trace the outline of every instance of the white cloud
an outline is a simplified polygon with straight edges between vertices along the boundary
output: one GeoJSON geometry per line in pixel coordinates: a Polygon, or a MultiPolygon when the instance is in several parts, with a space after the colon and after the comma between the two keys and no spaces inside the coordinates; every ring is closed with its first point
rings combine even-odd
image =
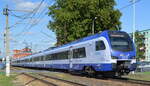
{"type": "MultiPolygon", "coordinates": [[[[34,2],[27,0],[12,0],[15,5],[15,8],[18,10],[32,10],[40,5],[41,1],[35,2],[34,2]]],[[[45,7],[47,4],[43,2],[42,6],[41,6],[40,10],[44,8],[45,8],[45,7]]]]}
{"type": "Polygon", "coordinates": [[[33,10],[35,8],[39,5],[39,3],[27,2],[22,2],[18,4],[16,4],[16,8],[19,9],[20,9],[33,10]]]}
{"type": "MultiPolygon", "coordinates": [[[[19,3],[25,1],[23,0],[11,0],[15,3],[19,3]]],[[[8,0],[8,1],[9,1],[10,0],[8,0]]]]}

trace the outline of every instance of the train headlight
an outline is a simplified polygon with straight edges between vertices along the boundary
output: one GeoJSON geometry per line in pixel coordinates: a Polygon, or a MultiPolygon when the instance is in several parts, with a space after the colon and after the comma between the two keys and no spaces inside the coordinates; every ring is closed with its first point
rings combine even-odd
{"type": "Polygon", "coordinates": [[[111,56],[112,59],[117,59],[117,57],[115,56],[111,56]]]}
{"type": "Polygon", "coordinates": [[[135,56],[133,56],[132,59],[135,59],[135,56]]]}

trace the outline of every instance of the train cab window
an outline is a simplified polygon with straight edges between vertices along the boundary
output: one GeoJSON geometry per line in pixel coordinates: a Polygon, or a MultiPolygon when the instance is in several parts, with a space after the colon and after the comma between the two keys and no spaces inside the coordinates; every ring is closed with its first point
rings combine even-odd
{"type": "Polygon", "coordinates": [[[73,49],[73,58],[82,58],[86,57],[86,53],[85,48],[84,46],[83,48],[73,49]]]}
{"type": "Polygon", "coordinates": [[[106,48],[105,45],[103,41],[96,41],[96,51],[103,50],[107,49],[106,48]]]}

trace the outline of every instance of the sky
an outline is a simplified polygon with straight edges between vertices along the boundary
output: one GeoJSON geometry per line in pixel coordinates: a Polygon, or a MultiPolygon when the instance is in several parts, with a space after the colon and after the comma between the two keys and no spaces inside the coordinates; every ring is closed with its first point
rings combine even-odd
{"type": "MultiPolygon", "coordinates": [[[[52,19],[48,16],[47,17],[48,9],[46,9],[46,8],[54,3],[54,0],[44,0],[44,2],[42,2],[42,0],[0,0],[0,41],[0,48],[1,54],[0,52],[0,57],[4,56],[5,49],[4,46],[4,31],[6,24],[6,18],[3,14],[3,8],[5,8],[8,3],[8,7],[10,10],[9,15],[10,39],[10,50],[12,54],[12,50],[17,49],[21,49],[27,46],[30,46],[28,47],[32,48],[33,52],[36,52],[47,49],[49,47],[54,46],[54,45],[56,42],[56,38],[55,33],[50,30],[47,28],[48,22],[48,21],[52,19]],[[37,13],[32,15],[32,18],[27,18],[31,13],[35,8],[38,9],[37,13]],[[25,17],[28,19],[21,19],[25,17]],[[17,17],[19,16],[24,16],[24,17],[17,17]],[[42,3],[40,6],[41,1],[42,3]]],[[[143,30],[150,29],[150,10],[149,12],[150,4],[150,0],[139,0],[139,2],[135,3],[135,24],[136,30],[143,30]]],[[[134,30],[132,29],[133,25],[133,5],[129,6],[127,5],[131,4],[130,0],[115,0],[117,5],[116,4],[115,8],[120,10],[122,14],[120,21],[122,22],[121,27],[122,27],[122,31],[126,31],[126,32],[130,33],[134,30]]]]}

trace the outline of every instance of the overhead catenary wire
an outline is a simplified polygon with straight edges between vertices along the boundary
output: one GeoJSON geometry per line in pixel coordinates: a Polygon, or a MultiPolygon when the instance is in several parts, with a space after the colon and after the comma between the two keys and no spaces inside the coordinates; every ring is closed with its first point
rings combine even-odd
{"type": "MultiPolygon", "coordinates": [[[[45,17],[42,17],[37,23],[29,27],[30,28],[26,30],[26,33],[28,33],[32,28],[33,27],[39,23],[42,19],[43,18],[45,17]]],[[[24,37],[21,39],[25,39],[25,36],[26,34],[21,35],[24,37]]],[[[54,42],[54,39],[50,39],[53,40],[54,42]]],[[[24,31],[24,33],[25,33],[25,32],[24,31]]]]}
{"type": "MultiPolygon", "coordinates": [[[[30,29],[31,30],[33,26],[33,27],[35,26],[38,25],[39,22],[41,22],[41,21],[46,15],[48,13],[48,5],[45,6],[45,8],[42,11],[40,11],[40,13],[39,13],[38,17],[36,17],[38,20],[35,24],[32,23],[32,24],[30,25],[30,27],[27,28],[27,29],[20,33],[28,33],[30,29]],[[42,15],[44,13],[44,15],[42,15]]],[[[54,37],[52,39],[49,39],[49,41],[51,40],[51,41],[55,42],[56,39],[54,37]]],[[[26,34],[20,34],[23,38],[22,39],[25,39],[25,36],[26,34]]],[[[45,37],[44,37],[45,38],[45,37]]],[[[48,41],[48,40],[47,40],[48,41]]],[[[50,42],[49,42],[50,43],[50,42]]],[[[48,45],[49,45],[49,44],[48,45]]]]}
{"type": "MultiPolygon", "coordinates": [[[[37,18],[39,18],[39,20],[35,24],[33,24],[26,30],[26,32],[29,32],[29,30],[31,30],[32,28],[33,27],[39,24],[36,25],[46,16],[45,14],[47,14],[48,13],[48,8],[49,6],[46,4],[45,9],[42,10],[41,12],[41,14],[39,14],[39,16],[37,18]],[[42,13],[44,13],[44,15],[42,16],[42,13]],[[44,12],[45,10],[46,12],[44,12]],[[46,9],[47,9],[47,12],[46,9]]],[[[54,37],[52,37],[52,40],[56,40],[54,37]]],[[[43,34],[46,36],[46,34],[41,32],[43,34]]],[[[25,34],[23,34],[23,38],[25,34]]],[[[48,38],[48,35],[47,35],[48,38]]]]}
{"type": "Polygon", "coordinates": [[[11,11],[10,10],[10,15],[17,18],[22,19],[32,18],[30,16],[34,11],[28,14],[21,15],[17,15],[15,14],[11,11]],[[28,15],[28,16],[27,17],[27,15],[28,15]]]}
{"type": "MultiPolygon", "coordinates": [[[[30,20],[23,30],[22,31],[17,37],[20,35],[22,35],[22,33],[27,32],[34,26],[40,22],[44,17],[45,15],[42,16],[41,14],[44,13],[45,13],[45,12],[48,7],[48,4],[47,6],[44,10],[40,11],[42,13],[39,13],[38,17],[35,17],[38,15],[36,15],[38,12],[44,1],[45,0],[42,0],[38,6],[33,10],[33,12],[28,13],[30,14],[25,14],[21,16],[15,15],[15,14],[11,12],[13,14],[11,15],[18,18],[22,20],[17,21],[15,24],[10,26],[9,28],[10,28],[14,27],[22,22],[27,19],[31,19],[30,20]],[[35,19],[33,18],[39,18],[39,19],[36,23],[32,22],[31,23],[32,19],[35,19]],[[26,27],[29,26],[30,25],[30,27],[26,27]],[[28,29],[29,29],[29,30],[28,31],[28,29]]],[[[25,35],[24,33],[23,35],[25,35]]],[[[11,11],[12,11],[12,10],[11,9],[11,11]]],[[[47,13],[47,12],[46,11],[46,13],[47,13]]]]}
{"type": "Polygon", "coordinates": [[[15,17],[22,19],[18,21],[14,24],[9,27],[10,28],[14,27],[18,24],[19,24],[25,20],[31,18],[30,16],[36,12],[34,11],[36,11],[38,6],[35,8],[30,12],[26,14],[19,16],[14,14],[12,11],[16,11],[14,10],[10,10],[8,11],[12,13],[10,14],[15,17]]]}
{"type": "Polygon", "coordinates": [[[19,36],[22,35],[22,33],[27,32],[26,30],[27,30],[31,28],[34,26],[34,22],[31,22],[33,20],[33,18],[37,13],[44,1],[44,0],[41,1],[40,4],[34,9],[34,13],[32,15],[29,21],[28,24],[25,25],[24,29],[19,33],[16,36],[19,36]],[[30,25],[30,26],[29,25],[30,25]],[[28,26],[29,26],[29,27],[28,26]]]}
{"type": "Polygon", "coordinates": [[[50,35],[49,35],[46,33],[42,31],[40,31],[41,33],[47,37],[51,37],[51,40],[54,40],[52,41],[57,40],[55,38],[50,35]]]}
{"type": "Polygon", "coordinates": [[[9,11],[13,11],[20,12],[33,12],[33,10],[17,10],[9,9],[9,11]]]}
{"type": "MultiPolygon", "coordinates": [[[[42,16],[40,15],[36,18],[39,19],[36,23],[31,25],[26,31],[27,32],[34,26],[38,24],[45,16],[45,15],[42,16]]],[[[42,14],[45,10],[45,9],[41,12],[42,14]]]]}
{"type": "Polygon", "coordinates": [[[133,3],[131,3],[127,5],[120,8],[118,9],[121,10],[122,10],[131,6],[135,4],[136,3],[140,2],[142,0],[138,0],[133,3]]]}
{"type": "MultiPolygon", "coordinates": [[[[25,32],[24,30],[24,34],[26,31],[26,33],[30,31],[28,30],[31,30],[32,28],[33,27],[37,25],[38,25],[38,23],[47,15],[42,15],[42,13],[43,13],[47,13],[47,12],[46,9],[48,8],[46,7],[45,9],[44,8],[42,12],[41,10],[41,14],[38,15],[40,16],[36,17],[39,19],[36,23],[31,25],[25,32]],[[46,12],[43,12],[45,11],[46,11],[46,12]]],[[[21,35],[24,37],[25,34],[21,35]]]]}

